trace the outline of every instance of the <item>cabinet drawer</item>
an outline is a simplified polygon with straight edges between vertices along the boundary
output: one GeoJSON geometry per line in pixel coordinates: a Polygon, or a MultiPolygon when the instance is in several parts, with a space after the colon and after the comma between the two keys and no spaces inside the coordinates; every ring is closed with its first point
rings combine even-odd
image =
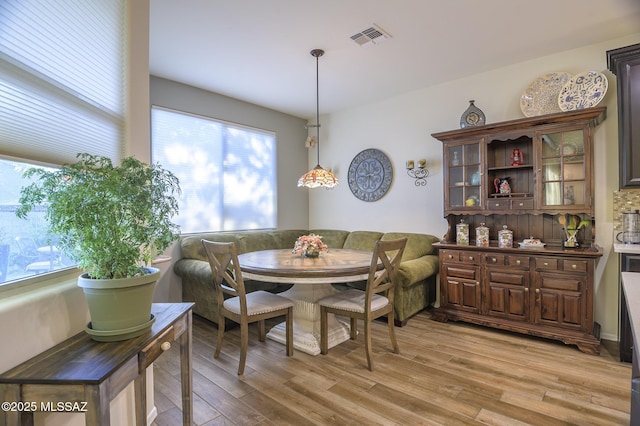
{"type": "MultiPolygon", "coordinates": [[[[577,293],[582,292],[583,280],[578,274],[578,276],[562,274],[554,274],[540,273],[538,285],[542,292],[549,291],[557,291],[577,293]]],[[[563,298],[571,297],[564,293],[563,298]]]]}
{"type": "Polygon", "coordinates": [[[554,258],[540,257],[541,258],[536,258],[535,261],[536,269],[541,270],[551,270],[555,271],[558,270],[558,259],[554,258]]]}
{"type": "Polygon", "coordinates": [[[488,199],[486,204],[488,209],[491,210],[506,210],[510,209],[510,204],[509,199],[505,198],[500,198],[502,199],[488,199]]]}
{"type": "Polygon", "coordinates": [[[486,264],[489,266],[495,265],[496,266],[504,266],[505,264],[505,255],[503,254],[487,254],[486,257],[486,264]]]}
{"type": "Polygon", "coordinates": [[[442,249],[440,251],[440,255],[443,262],[453,262],[460,263],[471,264],[475,265],[480,263],[481,258],[482,254],[479,252],[442,249]]]}
{"type": "Polygon", "coordinates": [[[440,250],[440,254],[443,261],[448,262],[458,262],[460,258],[460,251],[456,250],[450,250],[442,249],[444,250],[440,250]]]}
{"type": "Polygon", "coordinates": [[[524,268],[528,269],[529,267],[529,257],[527,256],[511,255],[507,255],[505,260],[505,264],[508,266],[519,268],[524,268]]]}
{"type": "Polygon", "coordinates": [[[497,199],[493,198],[487,200],[487,208],[490,210],[532,210],[534,207],[534,200],[531,198],[499,198],[497,199]]]}
{"type": "Polygon", "coordinates": [[[568,260],[563,260],[562,262],[563,270],[569,272],[587,272],[588,261],[584,260],[576,260],[570,259],[568,260]]]}
{"type": "Polygon", "coordinates": [[[142,350],[138,355],[139,371],[143,371],[159,357],[164,352],[170,349],[171,345],[175,338],[176,331],[173,325],[164,332],[142,350]]]}
{"type": "Polygon", "coordinates": [[[478,281],[479,277],[478,268],[474,267],[465,267],[462,265],[459,266],[455,265],[445,265],[444,270],[447,279],[452,278],[464,279],[469,280],[478,281]]]}
{"type": "Polygon", "coordinates": [[[532,199],[510,199],[511,203],[510,208],[513,210],[518,210],[522,209],[531,210],[534,208],[534,200],[532,199]]]}
{"type": "Polygon", "coordinates": [[[489,285],[499,284],[525,287],[528,282],[528,272],[522,271],[494,270],[491,269],[487,271],[487,277],[489,281],[489,285]]]}
{"type": "Polygon", "coordinates": [[[479,264],[481,257],[481,253],[479,252],[465,251],[461,251],[460,254],[460,262],[471,264],[479,264]]]}

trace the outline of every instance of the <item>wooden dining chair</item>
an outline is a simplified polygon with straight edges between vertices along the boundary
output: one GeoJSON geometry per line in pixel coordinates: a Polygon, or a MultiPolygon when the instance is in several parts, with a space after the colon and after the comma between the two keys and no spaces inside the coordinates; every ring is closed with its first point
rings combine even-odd
{"type": "Polygon", "coordinates": [[[285,316],[286,326],[286,356],[293,356],[293,326],[292,319],[294,303],[290,299],[264,291],[246,292],[235,245],[233,242],[224,243],[209,241],[202,238],[202,243],[206,252],[212,272],[217,299],[219,315],[218,324],[218,335],[214,358],[219,358],[225,331],[225,317],[240,324],[241,336],[241,351],[238,371],[238,375],[243,375],[248,347],[248,324],[258,321],[259,340],[264,343],[266,332],[264,320],[281,316],[285,316]],[[224,295],[232,296],[225,300],[224,295]]]}
{"type": "Polygon", "coordinates": [[[396,284],[396,275],[408,238],[396,239],[398,240],[377,241],[375,246],[367,281],[365,291],[354,289],[343,291],[319,300],[321,320],[321,354],[328,354],[328,314],[332,313],[338,315],[350,317],[350,338],[354,341],[357,337],[357,320],[364,320],[364,334],[366,355],[369,370],[373,372],[373,364],[371,344],[371,322],[375,319],[386,315],[388,324],[390,339],[395,353],[399,353],[399,349],[395,335],[394,326],[394,288],[396,284]],[[384,267],[379,271],[379,263],[384,267]]]}

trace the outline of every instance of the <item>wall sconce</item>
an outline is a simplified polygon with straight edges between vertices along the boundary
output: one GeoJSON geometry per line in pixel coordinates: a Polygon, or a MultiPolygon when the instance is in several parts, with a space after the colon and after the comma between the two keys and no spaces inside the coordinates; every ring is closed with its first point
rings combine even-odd
{"type": "Polygon", "coordinates": [[[427,182],[426,179],[429,175],[429,171],[426,167],[426,159],[419,159],[418,162],[418,168],[415,168],[413,160],[408,160],[406,164],[407,174],[411,177],[415,179],[415,186],[426,186],[427,182]]]}

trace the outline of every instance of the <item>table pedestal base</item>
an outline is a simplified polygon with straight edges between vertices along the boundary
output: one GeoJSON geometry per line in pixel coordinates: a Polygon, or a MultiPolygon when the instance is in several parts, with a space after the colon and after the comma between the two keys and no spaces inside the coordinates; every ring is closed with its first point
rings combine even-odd
{"type": "MultiPolygon", "coordinates": [[[[293,316],[294,349],[313,355],[320,355],[320,307],[318,302],[321,298],[337,293],[331,284],[322,284],[296,284],[290,289],[279,294],[294,301],[293,316]]],[[[348,321],[338,320],[334,314],[328,314],[328,347],[330,348],[349,339],[350,335],[350,326],[348,321]]],[[[286,327],[284,322],[275,326],[267,333],[267,337],[282,344],[286,344],[286,327]]]]}

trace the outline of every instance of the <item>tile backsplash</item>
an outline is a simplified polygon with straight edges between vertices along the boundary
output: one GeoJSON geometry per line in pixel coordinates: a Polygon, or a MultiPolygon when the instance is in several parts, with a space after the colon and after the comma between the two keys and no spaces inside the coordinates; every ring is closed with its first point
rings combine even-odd
{"type": "Polygon", "coordinates": [[[614,231],[622,231],[622,214],[629,211],[640,210],[640,189],[623,189],[613,192],[613,209],[614,231]]]}

